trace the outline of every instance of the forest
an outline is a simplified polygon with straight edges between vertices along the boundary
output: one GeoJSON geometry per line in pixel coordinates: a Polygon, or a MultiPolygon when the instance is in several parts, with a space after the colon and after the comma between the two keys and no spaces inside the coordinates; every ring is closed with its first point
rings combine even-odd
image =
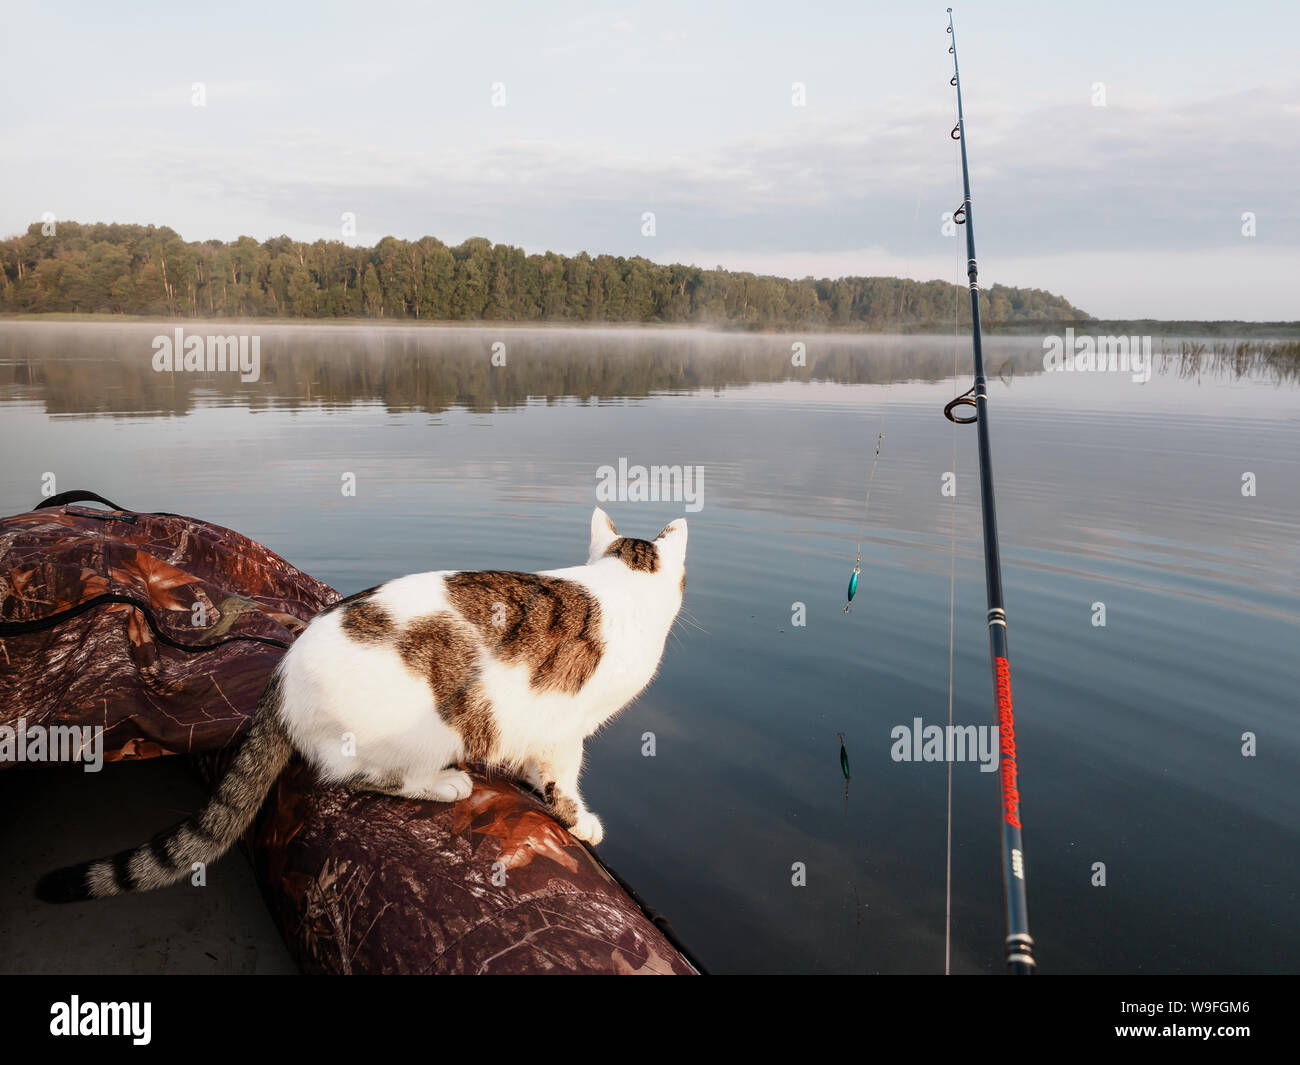
{"type": "MultiPolygon", "coordinates": [[[[475,237],[451,248],[432,236],[410,241],[386,236],[371,248],[321,240],[308,244],[287,237],[188,242],[166,226],[60,222],[45,236],[41,222],[0,243],[0,313],[76,313],[203,318],[241,317],[410,319],[443,321],[679,323],[746,329],[812,328],[900,332],[953,326],[954,307],[969,325],[968,302],[951,282],[872,277],[797,280],[606,255],[527,254],[523,249],[475,237]]],[[[981,312],[986,324],[1084,321],[1089,317],[1063,298],[1041,290],[994,285],[981,291],[981,312]]]]}

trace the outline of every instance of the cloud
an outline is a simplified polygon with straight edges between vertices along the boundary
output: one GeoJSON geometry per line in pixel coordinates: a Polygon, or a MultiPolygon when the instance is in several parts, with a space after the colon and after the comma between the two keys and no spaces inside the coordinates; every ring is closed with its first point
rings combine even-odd
{"type": "MultiPolygon", "coordinates": [[[[424,198],[445,215],[493,217],[499,239],[516,240],[518,228],[549,233],[548,243],[570,245],[613,240],[622,251],[635,241],[640,210],[656,210],[662,231],[676,229],[676,244],[754,252],[841,252],[877,245],[899,256],[918,244],[940,253],[939,216],[961,200],[945,116],[937,109],[918,109],[881,115],[864,113],[792,124],[762,133],[732,134],[705,151],[659,152],[613,137],[505,138],[447,148],[360,142],[352,131],[308,130],[270,134],[254,145],[221,143],[160,147],[141,159],[122,158],[116,179],[124,184],[164,173],[168,181],[219,182],[237,214],[241,197],[283,211],[287,221],[302,219],[301,207],[348,197],[408,236],[419,222],[384,207],[424,198]],[[599,219],[622,211],[627,233],[621,238],[599,219]],[[554,224],[538,227],[539,212],[554,224]]],[[[1259,217],[1258,243],[1286,245],[1300,235],[1300,212],[1289,190],[1289,175],[1300,170],[1300,141],[1277,132],[1294,124],[1296,86],[1277,87],[1176,106],[1048,107],[1024,113],[985,114],[969,122],[975,206],[982,241],[993,240],[1005,255],[1191,248],[1240,240],[1240,214],[1252,210],[1259,217]]]]}
{"type": "MultiPolygon", "coordinates": [[[[10,172],[26,176],[28,200],[13,195],[0,210],[10,233],[51,208],[61,216],[95,221],[108,203],[113,219],[169,223],[190,239],[285,232],[305,238],[337,236],[341,212],[357,212],[360,240],[430,233],[453,242],[476,234],[538,250],[587,250],[753,268],[786,275],[884,272],[949,277],[961,247],[940,232],[941,216],[962,198],[948,106],[887,97],[871,108],[785,109],[764,124],[740,124],[675,146],[607,123],[590,130],[491,117],[463,127],[431,118],[429,128],[274,118],[249,126],[242,120],[259,96],[277,96],[265,83],[211,82],[206,114],[175,106],[169,92],[105,125],[95,113],[53,138],[40,124],[11,130],[10,172]],[[656,212],[658,235],[648,242],[639,231],[642,211],[656,212]],[[149,113],[167,104],[165,124],[149,113]]],[[[1192,101],[1111,95],[1107,108],[1080,102],[985,108],[968,116],[975,224],[990,279],[1056,289],[1097,314],[1116,314],[1123,297],[1169,276],[1176,287],[1271,285],[1267,272],[1292,262],[1281,250],[1300,245],[1300,206],[1290,188],[1300,165],[1298,83],[1288,81],[1192,101]],[[1257,237],[1241,237],[1241,214],[1256,214],[1257,237]],[[1218,267],[1230,261],[1246,274],[1226,279],[1218,267]]],[[[590,15],[567,39],[610,49],[643,47],[644,36],[614,16],[590,15]]],[[[1157,301],[1176,308],[1172,294],[1157,301]]]]}

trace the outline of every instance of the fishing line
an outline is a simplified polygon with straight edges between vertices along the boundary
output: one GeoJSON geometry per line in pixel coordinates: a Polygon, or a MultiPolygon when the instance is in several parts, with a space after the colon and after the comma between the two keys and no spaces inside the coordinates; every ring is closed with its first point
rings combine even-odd
{"type": "MultiPolygon", "coordinates": [[[[887,398],[882,409],[880,428],[865,498],[863,518],[858,537],[855,565],[848,584],[846,603],[843,613],[847,614],[851,612],[851,604],[857,590],[861,569],[861,549],[866,530],[871,489],[879,457],[888,403],[887,398]]],[[[899,292],[895,315],[895,326],[902,332],[902,312],[911,261],[914,252],[921,193],[918,186],[914,207],[913,228],[909,237],[908,249],[904,262],[903,276],[900,280],[899,292]]],[[[889,387],[886,383],[886,393],[889,387]]]]}
{"type": "Polygon", "coordinates": [[[847,599],[844,609],[845,614],[850,613],[852,601],[856,593],[861,570],[862,544],[866,531],[871,490],[878,463],[886,413],[882,412],[881,421],[881,427],[879,431],[865,498],[863,518],[857,543],[857,553],[854,567],[847,589],[847,599]]]}

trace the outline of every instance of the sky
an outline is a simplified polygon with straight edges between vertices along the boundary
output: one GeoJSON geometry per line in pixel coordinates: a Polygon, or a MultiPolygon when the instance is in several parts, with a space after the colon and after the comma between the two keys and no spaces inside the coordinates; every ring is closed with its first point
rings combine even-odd
{"type": "MultiPolygon", "coordinates": [[[[242,3],[195,5],[4,0],[5,33],[0,41],[0,237],[16,234],[49,212],[59,219],[169,225],[188,240],[281,235],[370,245],[386,234],[456,243],[474,235],[541,251],[606,253],[796,277],[886,274],[964,282],[964,232],[945,236],[942,216],[961,203],[946,3],[797,2],[509,3],[242,3]],[[345,235],[343,214],[355,215],[355,235],[345,235]]],[[[1099,318],[1300,320],[1300,3],[957,2],[955,6],[981,282],[1046,288],[1099,318]],[[1249,211],[1256,235],[1242,234],[1249,211]]]]}

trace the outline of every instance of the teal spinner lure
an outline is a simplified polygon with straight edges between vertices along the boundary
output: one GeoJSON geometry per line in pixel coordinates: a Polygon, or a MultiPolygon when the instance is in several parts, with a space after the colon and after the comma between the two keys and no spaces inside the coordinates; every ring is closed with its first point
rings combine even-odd
{"type": "MultiPolygon", "coordinates": [[[[860,534],[858,542],[857,556],[853,570],[848,583],[846,603],[844,607],[844,614],[850,613],[852,602],[858,589],[861,572],[862,552],[862,539],[860,534]]],[[[863,532],[866,523],[872,485],[877,467],[883,435],[883,424],[879,433],[871,470],[868,481],[864,505],[863,532]]]]}

